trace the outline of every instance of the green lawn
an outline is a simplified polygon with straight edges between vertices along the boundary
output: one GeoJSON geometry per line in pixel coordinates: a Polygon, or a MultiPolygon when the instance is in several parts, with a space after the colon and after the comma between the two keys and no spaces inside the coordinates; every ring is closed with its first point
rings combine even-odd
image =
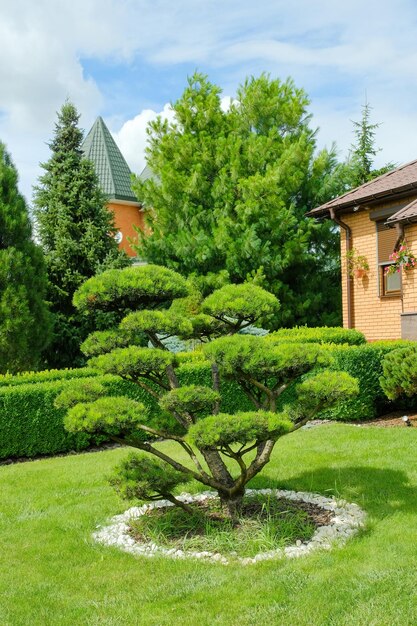
{"type": "Polygon", "coordinates": [[[200,562],[137,558],[93,543],[90,536],[95,526],[126,507],[107,484],[105,479],[114,464],[128,452],[124,449],[65,457],[0,467],[0,626],[123,625],[238,626],[321,626],[404,626],[417,624],[417,429],[381,429],[332,424],[296,433],[281,440],[269,465],[252,486],[291,488],[337,495],[358,503],[369,513],[368,529],[342,548],[314,554],[299,560],[267,562],[252,566],[225,566],[200,562]]]}

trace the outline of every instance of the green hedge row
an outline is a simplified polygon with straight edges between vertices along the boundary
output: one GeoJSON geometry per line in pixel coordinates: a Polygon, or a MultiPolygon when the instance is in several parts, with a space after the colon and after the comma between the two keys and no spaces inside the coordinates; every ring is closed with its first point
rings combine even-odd
{"type": "MultiPolygon", "coordinates": [[[[317,418],[345,421],[359,421],[372,419],[390,411],[413,407],[414,400],[408,398],[392,402],[387,399],[378,381],[382,374],[382,365],[385,355],[396,349],[410,345],[415,345],[415,342],[399,340],[397,341],[380,341],[362,345],[334,345],[328,346],[334,360],[329,369],[337,371],[345,371],[359,380],[359,394],[355,397],[319,414],[317,418]]],[[[280,408],[295,401],[296,395],[296,383],[294,383],[281,395],[279,404],[280,408]]]]}
{"type": "MultiPolygon", "coordinates": [[[[110,396],[125,395],[144,402],[154,414],[161,414],[161,410],[153,398],[138,386],[113,376],[99,376],[92,370],[85,368],[78,370],[72,370],[32,373],[6,378],[7,382],[0,381],[0,459],[43,455],[83,449],[91,445],[102,442],[104,438],[96,438],[83,434],[74,435],[64,431],[63,422],[65,411],[54,407],[55,397],[77,377],[93,376],[108,387],[110,396]]],[[[416,344],[404,341],[391,341],[360,345],[334,345],[329,347],[334,358],[332,369],[345,371],[359,379],[360,392],[357,397],[321,414],[321,418],[337,420],[367,420],[402,406],[401,402],[392,403],[387,400],[379,384],[379,379],[382,374],[382,360],[387,353],[397,348],[416,344]]],[[[200,353],[195,353],[192,357],[180,354],[179,380],[183,384],[211,385],[211,369],[200,353]]],[[[244,410],[252,410],[253,407],[238,385],[232,382],[222,382],[222,411],[228,413],[244,410]]],[[[291,385],[281,397],[281,406],[295,400],[295,385],[291,385]]]]}
{"type": "MultiPolygon", "coordinates": [[[[0,459],[28,457],[61,453],[73,450],[78,451],[105,441],[104,437],[93,437],[83,433],[74,435],[65,430],[63,424],[65,410],[55,408],[54,401],[57,395],[67,386],[74,383],[76,369],[70,374],[54,380],[37,382],[29,375],[30,382],[13,384],[10,380],[7,385],[0,387],[0,459]]],[[[161,416],[162,412],[155,400],[140,387],[114,376],[96,376],[94,378],[105,385],[112,396],[124,395],[140,401],[147,405],[153,414],[161,416]]],[[[210,385],[211,379],[210,366],[196,358],[194,362],[181,366],[178,373],[181,384],[195,384],[210,385]]],[[[232,383],[224,383],[222,389],[224,399],[223,410],[227,412],[244,409],[254,409],[236,384],[232,383]]],[[[85,378],[85,369],[79,371],[82,378],[85,378]]],[[[43,376],[47,378],[46,371],[43,376]]]]}
{"type": "Polygon", "coordinates": [[[289,329],[282,329],[272,332],[267,336],[266,341],[292,343],[305,343],[361,345],[366,343],[366,339],[360,331],[353,329],[349,329],[338,327],[320,327],[316,328],[303,326],[305,327],[296,327],[289,329]]]}
{"type": "Polygon", "coordinates": [[[91,368],[85,367],[77,369],[46,370],[35,372],[25,372],[13,375],[9,374],[0,375],[0,388],[6,386],[13,386],[30,384],[46,382],[70,380],[78,378],[89,378],[98,374],[91,368]]]}
{"type": "Polygon", "coordinates": [[[385,355],[394,350],[409,345],[414,345],[414,342],[400,340],[396,341],[380,341],[352,348],[336,347],[333,353],[334,359],[333,370],[343,370],[359,380],[359,395],[346,402],[342,402],[331,410],[323,412],[320,417],[328,419],[341,420],[363,420],[372,419],[390,411],[402,408],[408,401],[400,400],[394,403],[388,400],[381,387],[379,380],[382,375],[382,365],[385,355]]]}

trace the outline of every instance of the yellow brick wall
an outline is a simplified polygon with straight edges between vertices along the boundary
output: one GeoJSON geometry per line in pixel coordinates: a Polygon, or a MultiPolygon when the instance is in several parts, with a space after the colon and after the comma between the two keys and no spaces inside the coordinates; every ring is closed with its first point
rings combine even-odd
{"type": "MultiPolygon", "coordinates": [[[[378,289],[377,243],[375,221],[369,220],[369,211],[362,209],[357,212],[340,217],[352,229],[352,244],[359,254],[366,256],[370,269],[365,278],[352,278],[353,304],[352,309],[353,327],[363,332],[368,340],[389,339],[397,339],[401,337],[401,312],[408,312],[417,311],[417,269],[403,272],[403,297],[380,297],[378,289]]],[[[346,252],[346,234],[342,229],[341,235],[342,269],[342,294],[344,327],[347,327],[347,292],[346,279],[347,275],[346,252]]],[[[410,248],[417,254],[417,225],[410,225],[405,227],[405,238],[410,248]]],[[[390,206],[388,203],[374,208],[384,208],[390,206]]]]}

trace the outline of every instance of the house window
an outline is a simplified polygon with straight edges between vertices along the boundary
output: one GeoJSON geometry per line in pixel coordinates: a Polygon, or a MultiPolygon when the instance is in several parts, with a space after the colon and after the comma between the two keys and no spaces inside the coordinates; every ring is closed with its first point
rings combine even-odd
{"type": "Polygon", "coordinates": [[[398,237],[398,234],[395,228],[391,228],[385,225],[384,221],[376,221],[377,239],[377,251],[379,296],[396,296],[401,295],[402,286],[401,285],[401,273],[390,274],[386,274],[385,270],[392,262],[389,258],[393,251],[398,237]]]}
{"type": "Polygon", "coordinates": [[[401,293],[401,273],[396,272],[393,274],[385,274],[385,268],[390,266],[388,265],[383,266],[383,276],[382,295],[397,295],[401,293]]]}

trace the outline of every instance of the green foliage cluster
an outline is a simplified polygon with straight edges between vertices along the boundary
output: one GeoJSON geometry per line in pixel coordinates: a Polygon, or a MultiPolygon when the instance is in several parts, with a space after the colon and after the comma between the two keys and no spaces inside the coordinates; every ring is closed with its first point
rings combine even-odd
{"type": "Polygon", "coordinates": [[[302,415],[308,414],[312,412],[318,414],[322,406],[329,406],[333,407],[348,399],[356,398],[359,392],[359,381],[346,372],[342,371],[323,371],[303,381],[297,388],[297,396],[299,404],[299,409],[302,415]]]}
{"type": "Polygon", "coordinates": [[[147,348],[135,346],[130,346],[126,348],[117,348],[108,353],[95,357],[89,360],[90,366],[103,373],[119,375],[129,380],[135,380],[142,376],[147,377],[150,379],[165,375],[165,369],[175,361],[175,357],[172,353],[160,351],[153,348],[147,348]]]}
{"type": "Polygon", "coordinates": [[[162,306],[168,306],[174,299],[188,296],[189,289],[186,280],[179,275],[163,267],[152,265],[146,265],[139,268],[135,267],[127,268],[121,271],[117,270],[108,270],[84,282],[74,295],[74,305],[82,312],[91,312],[96,310],[118,312],[122,317],[126,312],[140,308],[149,309],[162,306]]]}
{"type": "Polygon", "coordinates": [[[110,482],[116,489],[120,496],[126,499],[153,500],[158,500],[164,498],[170,498],[172,492],[178,485],[188,481],[187,477],[182,473],[177,471],[168,465],[155,458],[140,456],[136,454],[131,454],[117,466],[114,476],[111,477],[110,482]]]}
{"type": "Polygon", "coordinates": [[[389,353],[385,357],[382,364],[383,374],[380,378],[381,388],[390,400],[395,400],[403,395],[410,397],[415,396],[417,392],[417,345],[411,345],[406,347],[400,348],[389,353]]]}
{"type": "Polygon", "coordinates": [[[77,384],[77,386],[68,387],[61,392],[54,402],[55,407],[59,409],[61,408],[68,409],[73,407],[79,403],[86,402],[91,402],[98,399],[103,396],[106,392],[104,385],[97,379],[81,379],[77,384]]]}
{"type": "Polygon", "coordinates": [[[141,333],[147,333],[158,337],[160,341],[165,340],[174,335],[185,338],[193,336],[193,326],[190,320],[169,311],[153,311],[146,310],[142,311],[134,312],[125,317],[120,324],[121,329],[133,335],[141,333]]]}
{"type": "Polygon", "coordinates": [[[127,332],[120,328],[116,329],[101,331],[96,331],[90,334],[85,341],[81,344],[81,348],[84,354],[89,357],[98,356],[106,353],[110,350],[117,348],[122,348],[127,347],[130,345],[146,345],[146,339],[142,333],[127,332]]]}
{"type": "Polygon", "coordinates": [[[41,353],[49,343],[51,335],[51,318],[45,301],[47,288],[45,266],[41,250],[32,240],[32,229],[25,200],[18,190],[18,174],[4,145],[0,141],[0,373],[13,373],[41,366],[41,353]]]}
{"type": "Polygon", "coordinates": [[[330,353],[323,350],[319,344],[299,343],[295,348],[294,343],[273,343],[264,338],[248,336],[232,336],[218,339],[204,347],[204,352],[208,358],[217,364],[222,374],[230,378],[235,378],[238,373],[249,378],[254,370],[265,383],[272,376],[275,380],[273,388],[281,393],[281,386],[286,384],[315,367],[329,365],[331,361],[330,353]]]}
{"type": "Polygon", "coordinates": [[[44,171],[34,192],[34,209],[37,225],[37,231],[45,257],[49,284],[48,298],[52,304],[52,310],[55,315],[54,337],[46,355],[49,366],[64,367],[80,365],[84,360],[80,351],[80,345],[90,331],[98,327],[105,328],[108,322],[103,314],[91,321],[80,314],[72,305],[73,292],[88,278],[105,269],[129,265],[130,261],[126,254],[120,251],[114,238],[115,230],[112,213],[107,209],[107,200],[100,187],[93,163],[85,159],[82,151],[83,131],[78,127],[79,115],[73,104],[67,101],[59,111],[53,139],[49,145],[51,152],[50,160],[40,165],[44,171]]]}
{"type": "Polygon", "coordinates": [[[209,448],[217,446],[230,446],[236,443],[244,445],[254,441],[261,441],[282,436],[291,431],[294,425],[285,413],[277,413],[266,411],[250,411],[246,412],[238,412],[231,414],[220,413],[206,417],[203,421],[199,421],[191,426],[188,432],[187,439],[199,448],[209,448]]]}
{"type": "Polygon", "coordinates": [[[208,387],[199,385],[188,385],[179,387],[170,391],[160,398],[160,406],[165,410],[171,412],[186,412],[198,415],[208,411],[213,410],[214,405],[220,402],[222,396],[218,392],[213,390],[208,387]]]}
{"type": "Polygon", "coordinates": [[[223,282],[242,283],[249,279],[266,288],[279,298],[282,307],[274,313],[274,327],[306,323],[313,325],[340,322],[340,280],[339,239],[337,231],[329,221],[319,223],[306,217],[307,211],[345,191],[349,180],[349,168],[338,165],[335,146],[317,153],[315,135],[307,109],[309,100],[305,92],[295,86],[292,80],[280,81],[265,74],[248,79],[239,88],[227,111],[222,110],[220,89],[201,74],[195,73],[189,80],[183,95],[172,106],[175,118],[171,123],[160,118],[149,125],[148,164],[154,175],[146,180],[136,179],[135,192],[144,205],[151,234],[143,237],[137,252],[149,261],[164,265],[193,278],[204,295],[222,286],[223,282]]]}
{"type": "Polygon", "coordinates": [[[217,290],[205,299],[202,306],[202,312],[219,321],[222,322],[236,331],[242,329],[242,320],[245,320],[245,327],[258,322],[268,323],[278,311],[280,306],[277,298],[263,289],[256,285],[246,283],[239,285],[227,285],[217,290]]]}
{"type": "MultiPolygon", "coordinates": [[[[147,411],[143,404],[137,401],[123,396],[101,397],[92,401],[85,401],[84,397],[79,403],[74,402],[74,395],[68,398],[68,404],[71,404],[66,416],[64,424],[67,429],[71,432],[82,432],[102,434],[106,436],[118,436],[123,437],[125,433],[134,433],[147,418],[147,411]]],[[[57,401],[62,404],[62,395],[59,395],[57,401]]],[[[89,390],[93,393],[86,395],[96,395],[93,390],[89,390]]]]}

